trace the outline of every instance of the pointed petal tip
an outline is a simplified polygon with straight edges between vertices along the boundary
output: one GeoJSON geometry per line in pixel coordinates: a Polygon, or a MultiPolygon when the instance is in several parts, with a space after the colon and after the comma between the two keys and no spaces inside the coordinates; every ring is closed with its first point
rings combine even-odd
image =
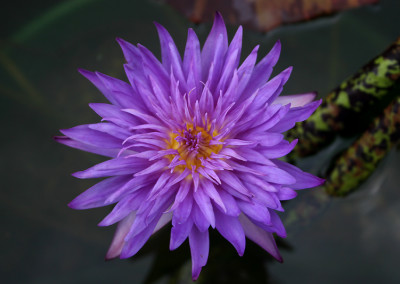
{"type": "Polygon", "coordinates": [[[107,220],[105,219],[104,219],[98,223],[97,226],[102,227],[110,226],[112,224],[108,224],[107,220]]]}
{"type": "Polygon", "coordinates": [[[57,142],[60,143],[62,143],[63,140],[68,139],[68,137],[59,135],[57,136],[53,136],[52,139],[57,142]]]}
{"type": "Polygon", "coordinates": [[[243,32],[243,27],[240,25],[237,29],[235,35],[238,34],[240,38],[240,42],[242,42],[243,32]]]}
{"type": "Polygon", "coordinates": [[[214,19],[213,26],[221,26],[225,28],[226,27],[225,24],[222,14],[218,11],[216,11],[215,14],[214,19]]]}
{"type": "Polygon", "coordinates": [[[155,21],[153,21],[153,23],[156,27],[158,29],[165,29],[161,24],[155,21]]]}
{"type": "Polygon", "coordinates": [[[200,272],[196,273],[198,272],[194,273],[192,271],[192,280],[195,281],[198,279],[200,272]]]}
{"type": "Polygon", "coordinates": [[[121,47],[127,45],[132,45],[131,43],[120,37],[116,37],[115,39],[121,47]]]}
{"type": "Polygon", "coordinates": [[[276,58],[276,62],[277,61],[280,55],[282,46],[281,41],[278,39],[275,43],[270,52],[272,52],[271,55],[272,55],[276,58]]]}
{"type": "Polygon", "coordinates": [[[93,73],[94,72],[81,68],[79,68],[77,69],[80,74],[86,77],[92,75],[93,73]]]}
{"type": "Polygon", "coordinates": [[[119,256],[116,257],[119,257],[121,259],[126,259],[131,257],[131,255],[130,255],[125,252],[124,251],[123,249],[119,256]]]}
{"type": "Polygon", "coordinates": [[[112,260],[116,258],[114,257],[108,257],[107,254],[104,258],[104,262],[105,260],[107,262],[112,260]]]}
{"type": "Polygon", "coordinates": [[[216,11],[215,14],[215,20],[217,18],[223,20],[223,18],[222,14],[218,11],[216,11]]]}
{"type": "Polygon", "coordinates": [[[72,132],[71,131],[71,128],[66,128],[64,129],[59,129],[60,132],[64,135],[66,136],[58,136],[61,137],[70,138],[68,137],[68,133],[72,132]]]}
{"type": "Polygon", "coordinates": [[[128,48],[126,47],[132,44],[127,41],[119,37],[116,37],[115,39],[120,46],[123,50],[124,52],[124,48],[128,48]]]}
{"type": "Polygon", "coordinates": [[[314,186],[320,186],[324,184],[326,180],[326,179],[321,178],[317,177],[316,176],[317,182],[318,183],[314,186]]]}
{"type": "Polygon", "coordinates": [[[198,40],[196,32],[191,28],[189,28],[188,31],[188,42],[190,38],[190,40],[196,39],[197,40],[198,40]]]}
{"type": "Polygon", "coordinates": [[[75,210],[82,210],[87,208],[82,208],[79,204],[79,203],[76,199],[76,198],[74,199],[67,204],[68,207],[75,210]]]}
{"type": "Polygon", "coordinates": [[[72,201],[66,205],[68,206],[68,207],[72,209],[76,209],[73,207],[75,207],[73,203],[73,201],[72,201]]]}
{"type": "Polygon", "coordinates": [[[119,257],[120,257],[120,255],[114,251],[114,250],[110,248],[107,252],[104,258],[105,261],[110,261],[115,259],[119,257]]]}
{"type": "Polygon", "coordinates": [[[290,77],[293,70],[293,66],[290,66],[288,67],[280,73],[284,76],[280,77],[282,78],[281,84],[286,84],[286,83],[290,77]]]}
{"type": "Polygon", "coordinates": [[[85,172],[83,171],[77,171],[79,172],[75,172],[71,174],[73,177],[81,179],[85,177],[85,172]]]}
{"type": "Polygon", "coordinates": [[[167,29],[162,25],[159,23],[155,21],[153,21],[153,23],[155,26],[159,35],[160,38],[162,33],[166,34],[164,33],[169,34],[167,29]]]}

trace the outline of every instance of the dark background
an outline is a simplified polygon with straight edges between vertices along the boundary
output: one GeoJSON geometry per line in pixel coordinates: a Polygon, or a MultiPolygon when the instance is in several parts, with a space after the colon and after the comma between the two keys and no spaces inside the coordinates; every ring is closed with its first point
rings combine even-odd
{"type": "MultiPolygon", "coordinates": [[[[161,1],[123,1],[91,0],[53,1],[13,1],[1,6],[0,15],[0,73],[1,165],[0,232],[0,273],[3,283],[143,283],[156,256],[152,251],[132,260],[103,261],[115,228],[102,228],[95,226],[110,209],[104,208],[82,211],[73,211],[66,204],[95,181],[74,179],[69,173],[84,169],[103,159],[97,156],[65,147],[54,142],[51,137],[59,134],[58,129],[97,121],[98,117],[89,109],[88,103],[105,101],[101,94],[76,71],[78,67],[99,71],[125,80],[122,66],[124,59],[114,37],[121,37],[133,43],[141,43],[159,56],[159,44],[153,20],[163,24],[170,32],[182,53],[185,44],[187,28],[192,26],[203,43],[211,27],[211,23],[195,25],[161,1]]],[[[399,186],[400,152],[394,148],[358,192],[344,199],[336,199],[327,210],[311,218],[309,224],[299,228],[288,228],[287,242],[292,249],[282,249],[284,264],[268,262],[269,283],[399,283],[398,256],[400,252],[400,201],[399,186]]],[[[322,97],[369,60],[381,52],[400,35],[399,20],[400,0],[382,0],[379,5],[362,7],[308,22],[281,27],[267,33],[244,30],[242,58],[246,57],[256,44],[261,44],[258,56],[264,55],[278,38],[282,41],[281,59],[275,70],[279,71],[290,65],[294,66],[294,71],[284,91],[285,94],[318,91],[322,97]]],[[[318,174],[318,170],[326,165],[339,147],[337,143],[316,157],[307,158],[300,164],[304,169],[318,174]]],[[[231,38],[237,27],[227,26],[231,38]]],[[[163,240],[159,245],[168,247],[168,240],[163,240]]],[[[300,198],[307,199],[307,191],[303,191],[300,198]]],[[[158,283],[168,283],[165,276],[158,283]]],[[[164,258],[172,257],[167,253],[164,258]]]]}

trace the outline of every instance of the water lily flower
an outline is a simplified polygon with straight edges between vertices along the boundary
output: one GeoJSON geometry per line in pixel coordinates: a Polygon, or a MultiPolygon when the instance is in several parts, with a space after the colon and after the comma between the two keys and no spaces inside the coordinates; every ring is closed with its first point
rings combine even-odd
{"type": "Polygon", "coordinates": [[[240,256],[245,252],[246,237],[260,246],[278,260],[282,260],[272,234],[285,237],[285,229],[276,211],[283,211],[281,201],[295,198],[296,190],[319,186],[323,180],[278,159],[287,154],[295,147],[297,140],[288,143],[282,133],[293,127],[295,123],[307,119],[322,101],[313,101],[315,93],[287,96],[279,96],[292,71],[291,66],[271,79],[271,74],[280,54],[281,45],[278,41],[269,53],[256,64],[258,45],[240,65],[242,30],[240,26],[229,45],[225,24],[221,16],[217,13],[210,33],[202,49],[194,31],[189,29],[183,59],[166,28],[156,23],[161,45],[161,63],[150,51],[140,44],[136,46],[117,38],[127,62],[124,66],[129,83],[97,72],[79,71],[100,90],[110,103],[93,103],[89,106],[103,119],[98,123],[81,125],[60,131],[66,136],[55,137],[57,141],[68,146],[112,158],[72,175],[78,178],[105,178],[75,198],[68,206],[75,209],[86,209],[116,204],[110,213],[100,222],[100,226],[118,225],[106,258],[129,258],[136,254],[153,234],[171,222],[170,250],[177,249],[188,237],[191,251],[193,280],[197,279],[208,258],[209,248],[209,229],[215,229],[232,244],[240,256]]]}

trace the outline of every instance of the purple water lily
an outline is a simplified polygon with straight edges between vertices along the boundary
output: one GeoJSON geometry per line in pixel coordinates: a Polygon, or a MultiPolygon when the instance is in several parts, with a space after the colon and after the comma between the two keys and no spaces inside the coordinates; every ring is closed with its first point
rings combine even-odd
{"type": "Polygon", "coordinates": [[[202,49],[194,31],[189,29],[183,60],[165,27],[156,24],[161,43],[162,63],[149,50],[140,45],[135,46],[121,39],[117,40],[121,46],[127,62],[124,66],[129,83],[99,73],[80,70],[104,95],[111,103],[94,103],[89,106],[103,119],[100,123],[81,125],[60,131],[66,136],[55,137],[57,141],[65,145],[112,158],[85,170],[72,174],[78,178],[106,178],[76,197],[68,206],[75,209],[88,209],[116,203],[112,211],[99,223],[100,227],[119,223],[106,258],[129,258],[137,253],[153,233],[172,221],[170,249],[174,250],[188,238],[192,257],[192,278],[197,279],[202,268],[206,264],[209,250],[209,227],[215,229],[234,246],[240,256],[245,252],[246,237],[259,245],[279,261],[282,261],[272,233],[285,238],[285,229],[276,211],[283,211],[280,201],[295,198],[296,190],[320,185],[323,180],[277,159],[287,154],[295,147],[297,140],[286,142],[282,133],[293,127],[295,123],[307,119],[322,101],[313,101],[315,95],[311,93],[291,96],[279,96],[292,71],[291,66],[268,81],[280,53],[281,45],[278,41],[268,54],[256,65],[258,45],[239,66],[242,41],[242,30],[240,26],[229,45],[225,25],[220,14],[216,14],[212,29],[202,49]]]}

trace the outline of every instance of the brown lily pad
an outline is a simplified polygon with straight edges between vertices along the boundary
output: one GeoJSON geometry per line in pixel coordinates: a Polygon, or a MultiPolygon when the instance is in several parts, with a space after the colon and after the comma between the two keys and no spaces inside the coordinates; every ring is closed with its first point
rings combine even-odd
{"type": "Polygon", "coordinates": [[[192,21],[198,23],[212,20],[215,11],[221,12],[227,22],[238,26],[238,24],[264,32],[268,31],[280,25],[310,20],[310,19],[365,5],[377,3],[380,0],[196,0],[192,1],[182,0],[166,0],[166,2],[182,13],[192,21]]]}

